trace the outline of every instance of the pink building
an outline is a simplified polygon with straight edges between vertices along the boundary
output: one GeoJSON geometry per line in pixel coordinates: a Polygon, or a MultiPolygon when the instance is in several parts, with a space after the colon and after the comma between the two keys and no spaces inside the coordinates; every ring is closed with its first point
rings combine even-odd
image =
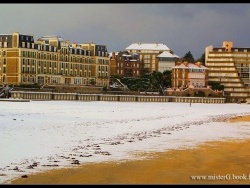
{"type": "Polygon", "coordinates": [[[188,87],[195,88],[203,88],[207,87],[208,83],[208,68],[202,65],[201,62],[192,63],[184,62],[179,62],[173,67],[172,68],[172,78],[171,80],[172,88],[190,88],[188,87]]]}

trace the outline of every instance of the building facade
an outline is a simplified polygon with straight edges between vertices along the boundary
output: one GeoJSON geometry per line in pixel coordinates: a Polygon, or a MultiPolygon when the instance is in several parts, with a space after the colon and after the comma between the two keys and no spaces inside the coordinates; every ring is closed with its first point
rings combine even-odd
{"type": "Polygon", "coordinates": [[[245,102],[250,96],[250,48],[245,48],[233,47],[233,41],[223,41],[222,47],[214,48],[213,46],[209,46],[205,48],[205,66],[209,68],[208,79],[210,81],[217,82],[224,86],[224,94],[228,102],[245,102]]]}
{"type": "Polygon", "coordinates": [[[157,57],[158,67],[158,71],[163,73],[166,70],[171,71],[172,69],[172,67],[174,67],[179,58],[180,57],[167,51],[164,51],[164,52],[158,55],[157,57]]]}
{"type": "Polygon", "coordinates": [[[135,54],[130,54],[126,51],[122,52],[117,52],[119,53],[112,52],[112,54],[110,58],[111,71],[110,74],[114,76],[117,75],[125,77],[140,77],[140,73],[142,66],[142,62],[141,62],[138,54],[134,53],[135,54]]]}
{"type": "Polygon", "coordinates": [[[124,49],[130,53],[137,53],[139,56],[143,64],[143,67],[148,70],[149,74],[150,73],[154,71],[162,72],[168,69],[171,69],[172,66],[179,57],[172,52],[165,44],[159,43],[134,43],[124,49]]]}
{"type": "Polygon", "coordinates": [[[11,34],[0,34],[0,84],[6,84],[19,86],[23,84],[28,85],[36,84],[43,85],[69,85],[82,86],[87,85],[104,86],[109,87],[110,67],[108,53],[105,45],[98,45],[91,43],[78,44],[74,43],[70,44],[69,40],[64,40],[59,36],[44,36],[35,41],[33,35],[25,35],[15,32],[11,34]]]}
{"type": "Polygon", "coordinates": [[[223,96],[223,91],[221,90],[213,90],[208,84],[208,73],[209,71],[207,67],[203,66],[201,62],[191,63],[185,61],[183,62],[178,62],[175,64],[177,65],[172,68],[172,80],[171,78],[172,87],[165,90],[165,94],[168,96],[173,96],[194,97],[209,97],[222,98],[223,96]]]}
{"type": "Polygon", "coordinates": [[[177,62],[176,66],[172,67],[172,73],[171,84],[172,88],[186,88],[190,87],[195,88],[206,88],[208,85],[208,68],[202,65],[201,62],[192,63],[184,62],[177,62]]]}

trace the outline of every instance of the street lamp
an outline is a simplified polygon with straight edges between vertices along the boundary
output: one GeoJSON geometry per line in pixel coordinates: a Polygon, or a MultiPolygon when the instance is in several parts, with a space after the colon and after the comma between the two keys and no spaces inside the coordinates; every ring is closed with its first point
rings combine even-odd
{"type": "Polygon", "coordinates": [[[18,83],[18,55],[19,57],[18,48],[16,51],[16,60],[15,58],[16,62],[16,74],[15,72],[16,76],[15,85],[19,84],[18,83]]]}

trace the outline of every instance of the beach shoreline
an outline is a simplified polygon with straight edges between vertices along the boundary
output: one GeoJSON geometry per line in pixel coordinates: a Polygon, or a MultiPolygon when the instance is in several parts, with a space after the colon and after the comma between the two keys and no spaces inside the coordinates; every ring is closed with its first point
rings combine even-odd
{"type": "MultiPolygon", "coordinates": [[[[29,175],[27,178],[18,178],[11,181],[10,184],[250,184],[250,174],[249,170],[250,164],[249,154],[248,150],[250,146],[250,139],[238,140],[232,140],[211,141],[201,144],[194,148],[186,149],[176,149],[160,152],[141,153],[137,155],[147,155],[147,157],[141,160],[129,160],[123,161],[91,163],[79,165],[78,167],[72,168],[66,168],[46,171],[29,175]]],[[[230,123],[246,121],[250,121],[250,115],[245,116],[238,116],[225,121],[230,123]]]]}

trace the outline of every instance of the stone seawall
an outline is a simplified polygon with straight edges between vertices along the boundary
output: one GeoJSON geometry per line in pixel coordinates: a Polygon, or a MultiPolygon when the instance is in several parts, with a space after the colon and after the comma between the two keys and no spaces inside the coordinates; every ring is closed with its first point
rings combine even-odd
{"type": "Polygon", "coordinates": [[[117,101],[126,102],[124,101],[131,102],[174,102],[195,103],[225,103],[225,98],[221,98],[201,97],[192,97],[170,96],[148,96],[142,95],[144,96],[138,95],[120,95],[98,94],[89,94],[69,93],[65,93],[43,92],[39,92],[19,91],[12,91],[11,94],[11,98],[18,99],[40,100],[68,100],[89,101],[117,101]]]}

